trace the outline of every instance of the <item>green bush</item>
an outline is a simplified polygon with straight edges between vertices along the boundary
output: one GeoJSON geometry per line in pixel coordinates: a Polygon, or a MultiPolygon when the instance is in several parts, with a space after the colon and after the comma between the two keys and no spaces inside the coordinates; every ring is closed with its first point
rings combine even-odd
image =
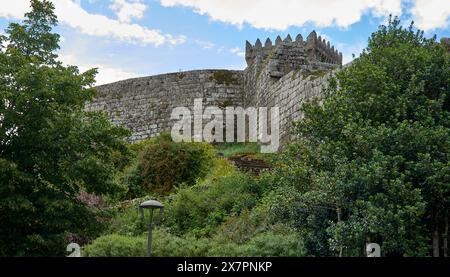
{"type": "Polygon", "coordinates": [[[221,143],[217,145],[216,146],[217,152],[221,154],[225,157],[231,157],[238,154],[251,153],[259,153],[260,151],[260,145],[256,143],[221,143]]]}
{"type": "Polygon", "coordinates": [[[298,257],[305,256],[305,253],[302,241],[299,238],[298,234],[294,233],[282,234],[276,234],[272,232],[265,232],[267,233],[262,233],[252,238],[248,243],[239,245],[234,243],[216,244],[211,245],[211,248],[208,253],[208,256],[215,257],[298,257]]]}
{"type": "Polygon", "coordinates": [[[123,189],[122,193],[119,196],[119,200],[128,199],[126,200],[134,199],[138,197],[141,197],[147,194],[147,190],[143,185],[143,179],[139,167],[139,161],[136,157],[131,163],[130,166],[126,167],[123,172],[119,178],[118,182],[123,189]]]}
{"type": "Polygon", "coordinates": [[[128,187],[128,193],[127,198],[133,198],[145,195],[150,192],[155,192],[164,195],[170,192],[182,183],[189,185],[195,184],[196,180],[203,178],[209,173],[215,161],[215,153],[214,149],[210,144],[196,143],[177,143],[173,142],[169,134],[163,134],[155,138],[144,141],[132,146],[131,149],[135,152],[137,157],[130,167],[126,169],[121,181],[128,187]]]}
{"type": "Polygon", "coordinates": [[[86,257],[142,257],[146,255],[146,251],[147,239],[145,236],[134,237],[124,236],[116,234],[112,234],[97,238],[92,244],[85,246],[81,254],[86,257]]]}
{"type": "MultiPolygon", "coordinates": [[[[214,213],[209,209],[197,216],[203,220],[203,216],[211,212],[212,214],[208,216],[208,222],[213,222],[212,226],[203,229],[204,225],[198,226],[197,229],[192,221],[197,219],[192,219],[194,212],[198,209],[191,209],[189,205],[199,205],[204,203],[203,198],[198,195],[209,189],[213,186],[207,184],[215,184],[221,179],[227,176],[235,176],[236,172],[233,166],[225,159],[217,159],[213,168],[205,178],[193,187],[181,186],[176,193],[163,198],[156,194],[134,199],[131,201],[124,201],[117,204],[110,209],[113,215],[109,221],[106,233],[116,233],[116,234],[133,236],[141,234],[146,231],[146,229],[140,217],[139,210],[139,204],[150,199],[156,199],[162,202],[166,207],[163,218],[163,224],[167,226],[176,226],[175,229],[179,230],[178,234],[183,234],[184,230],[189,230],[199,235],[203,234],[207,234],[223,221],[224,214],[214,213]],[[175,209],[178,219],[175,221],[172,214],[175,209]]],[[[136,145],[131,146],[136,148],[136,145]]]]}
{"type": "MultiPolygon", "coordinates": [[[[83,249],[82,255],[88,257],[141,257],[146,255],[147,243],[147,235],[133,236],[127,236],[115,234],[110,235],[106,235],[99,238],[83,249]]],[[[207,252],[210,247],[210,242],[206,239],[202,239],[198,240],[191,237],[178,237],[171,234],[164,229],[156,229],[153,231],[152,254],[153,257],[195,257],[206,256],[207,252]]]]}
{"type": "MultiPolygon", "coordinates": [[[[267,232],[258,235],[253,238],[246,244],[240,244],[222,242],[216,239],[197,239],[191,236],[178,237],[171,234],[166,229],[157,229],[153,231],[152,257],[205,257],[209,256],[238,257],[255,257],[304,256],[303,246],[297,234],[292,232],[282,233],[267,232]]],[[[83,249],[82,255],[86,257],[142,257],[146,255],[147,239],[146,235],[133,237],[114,234],[100,237],[83,249]]]]}
{"type": "Polygon", "coordinates": [[[236,172],[229,175],[217,179],[211,183],[207,184],[201,184],[191,187],[185,187],[178,190],[176,194],[170,196],[167,201],[167,210],[165,218],[165,224],[178,234],[182,234],[190,231],[200,235],[207,235],[213,232],[215,228],[223,222],[228,215],[237,214],[246,209],[250,209],[256,205],[259,196],[261,192],[258,188],[256,180],[246,174],[236,172]]]}
{"type": "Polygon", "coordinates": [[[146,231],[146,227],[142,220],[138,207],[139,203],[143,202],[144,200],[140,201],[137,201],[129,207],[120,208],[115,211],[115,216],[110,220],[107,232],[109,233],[113,233],[121,235],[134,236],[139,235],[146,231]]]}
{"type": "Polygon", "coordinates": [[[281,234],[275,234],[271,232],[263,233],[253,238],[248,244],[243,246],[243,252],[244,256],[255,257],[275,257],[304,256],[305,251],[304,251],[302,242],[299,237],[299,235],[295,233],[281,234]]]}
{"type": "Polygon", "coordinates": [[[160,257],[206,257],[211,245],[211,241],[205,238],[197,239],[192,236],[188,236],[180,237],[170,234],[167,230],[161,229],[155,232],[155,238],[152,253],[153,256],[160,257]]]}
{"type": "Polygon", "coordinates": [[[216,236],[222,240],[240,244],[246,242],[254,236],[259,233],[265,231],[270,228],[268,221],[268,210],[264,207],[260,207],[258,206],[251,210],[245,210],[239,215],[232,216],[228,217],[225,221],[217,230],[216,236]]]}

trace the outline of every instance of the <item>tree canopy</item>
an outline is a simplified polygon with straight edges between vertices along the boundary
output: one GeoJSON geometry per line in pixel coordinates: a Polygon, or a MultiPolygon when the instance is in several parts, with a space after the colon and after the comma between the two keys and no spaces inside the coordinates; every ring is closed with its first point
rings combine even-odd
{"type": "Polygon", "coordinates": [[[370,242],[381,244],[383,255],[392,256],[439,255],[446,251],[446,238],[448,231],[448,212],[450,201],[450,110],[450,55],[434,38],[426,39],[421,31],[413,27],[403,28],[397,18],[391,18],[387,26],[382,26],[370,37],[368,46],[359,58],[346,68],[338,72],[332,81],[323,104],[317,102],[306,105],[303,110],[306,118],[297,124],[295,129],[298,139],[290,146],[288,171],[296,177],[289,177],[299,188],[302,193],[296,205],[296,225],[309,243],[312,255],[364,255],[365,243],[370,242]]]}
{"type": "Polygon", "coordinates": [[[98,217],[95,212],[80,200],[80,192],[99,194],[106,194],[114,190],[113,177],[118,165],[114,157],[127,151],[123,138],[129,134],[127,130],[111,125],[106,115],[100,113],[84,111],[85,103],[95,95],[94,83],[96,72],[95,68],[81,74],[76,66],[63,66],[58,59],[59,35],[52,32],[57,23],[53,4],[49,1],[31,0],[31,9],[23,22],[10,24],[6,31],[6,36],[0,37],[0,216],[2,224],[0,231],[0,255],[59,255],[64,253],[68,235],[73,234],[88,236],[94,232],[98,217]]]}

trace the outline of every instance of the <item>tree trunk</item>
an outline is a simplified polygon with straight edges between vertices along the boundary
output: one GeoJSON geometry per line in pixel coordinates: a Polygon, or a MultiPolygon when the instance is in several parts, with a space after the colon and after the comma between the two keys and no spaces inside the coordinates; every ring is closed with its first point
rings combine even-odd
{"type": "Polygon", "coordinates": [[[439,224],[438,213],[435,209],[435,211],[433,211],[432,220],[432,241],[433,257],[439,257],[440,252],[439,241],[439,224]]]}
{"type": "Polygon", "coordinates": [[[443,241],[443,253],[444,257],[448,257],[448,229],[449,221],[448,214],[448,210],[447,208],[445,215],[446,215],[445,218],[444,236],[443,241]]]}
{"type": "MultiPolygon", "coordinates": [[[[337,214],[338,224],[341,220],[341,210],[338,206],[337,208],[337,214]]],[[[339,248],[339,257],[342,257],[343,255],[343,249],[342,244],[339,248]]]]}

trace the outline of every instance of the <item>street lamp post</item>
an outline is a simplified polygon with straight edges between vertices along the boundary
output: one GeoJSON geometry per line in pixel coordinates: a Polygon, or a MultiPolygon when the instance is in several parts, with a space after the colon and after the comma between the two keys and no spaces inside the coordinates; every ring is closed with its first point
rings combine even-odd
{"type": "Polygon", "coordinates": [[[159,214],[157,222],[157,224],[159,224],[161,220],[163,212],[164,206],[159,202],[154,200],[150,200],[144,202],[139,206],[141,214],[142,219],[145,225],[145,222],[146,224],[144,209],[149,209],[150,211],[150,220],[148,229],[149,229],[148,239],[147,248],[147,257],[151,256],[152,233],[153,217],[153,213],[155,209],[159,209],[159,214]]]}

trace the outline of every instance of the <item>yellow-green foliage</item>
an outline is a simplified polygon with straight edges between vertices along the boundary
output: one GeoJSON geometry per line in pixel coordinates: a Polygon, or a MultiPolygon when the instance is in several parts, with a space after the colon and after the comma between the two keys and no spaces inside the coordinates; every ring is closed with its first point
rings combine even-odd
{"type": "Polygon", "coordinates": [[[218,153],[227,158],[234,157],[240,155],[244,155],[253,159],[259,160],[263,160],[270,164],[275,164],[278,160],[278,154],[274,153],[261,153],[261,146],[257,143],[251,143],[248,142],[244,143],[220,143],[215,146],[218,153]]]}
{"type": "Polygon", "coordinates": [[[324,77],[328,72],[326,71],[315,71],[306,76],[310,76],[310,79],[313,80],[324,77]]]}
{"type": "Polygon", "coordinates": [[[221,143],[216,146],[217,151],[225,157],[230,157],[234,156],[238,154],[259,153],[260,151],[260,145],[256,143],[221,143]]]}
{"type": "Polygon", "coordinates": [[[235,168],[227,159],[223,158],[216,158],[214,162],[215,164],[213,168],[210,172],[203,180],[199,181],[199,184],[206,184],[214,182],[219,178],[228,176],[236,172],[235,168]]]}

